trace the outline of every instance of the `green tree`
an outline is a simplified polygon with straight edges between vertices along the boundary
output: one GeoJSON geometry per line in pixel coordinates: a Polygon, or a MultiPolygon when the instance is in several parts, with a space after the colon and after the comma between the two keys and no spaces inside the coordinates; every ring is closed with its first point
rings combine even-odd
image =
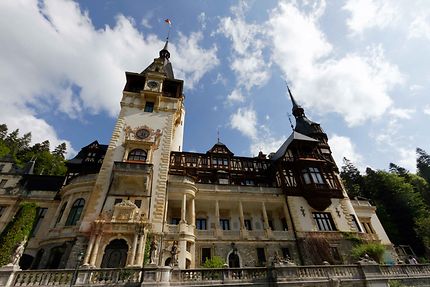
{"type": "Polygon", "coordinates": [[[422,196],[407,179],[396,174],[383,171],[375,171],[369,168],[366,170],[365,185],[366,192],[376,205],[378,216],[391,240],[396,244],[408,244],[412,246],[416,252],[420,255],[424,253],[424,239],[422,234],[418,232],[418,223],[421,218],[430,217],[430,214],[422,196]]]}
{"type": "Polygon", "coordinates": [[[417,174],[424,178],[430,185],[430,155],[426,153],[423,149],[418,148],[416,149],[417,157],[417,174]]]}
{"type": "Polygon", "coordinates": [[[202,266],[202,267],[207,268],[222,268],[226,263],[223,258],[222,258],[218,256],[214,256],[211,258],[207,258],[202,266]]]}
{"type": "Polygon", "coordinates": [[[56,147],[52,153],[55,156],[62,157],[60,158],[65,159],[65,155],[67,148],[66,143],[62,142],[64,143],[62,143],[56,147]]]}
{"type": "Polygon", "coordinates": [[[0,266],[10,263],[11,256],[14,252],[18,244],[19,244],[25,239],[29,237],[36,219],[36,212],[37,206],[33,203],[23,203],[17,213],[14,217],[9,223],[4,230],[0,235],[0,266]]]}
{"type": "Polygon", "coordinates": [[[340,175],[344,184],[344,185],[347,190],[349,196],[351,197],[360,196],[364,196],[363,191],[364,181],[363,177],[360,172],[354,165],[351,161],[345,158],[343,160],[343,166],[341,167],[341,171],[340,175]]]}

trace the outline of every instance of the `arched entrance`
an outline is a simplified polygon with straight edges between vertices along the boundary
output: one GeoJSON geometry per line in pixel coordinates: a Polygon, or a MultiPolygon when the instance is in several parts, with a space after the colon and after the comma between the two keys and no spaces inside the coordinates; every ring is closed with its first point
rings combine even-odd
{"type": "Polygon", "coordinates": [[[61,260],[65,252],[65,246],[64,244],[60,246],[53,247],[50,251],[48,262],[46,266],[47,269],[58,269],[61,262],[61,260]]]}
{"type": "Polygon", "coordinates": [[[231,252],[228,257],[228,263],[230,268],[239,268],[240,266],[240,260],[238,254],[237,256],[237,252],[231,252]]]}
{"type": "Polygon", "coordinates": [[[121,268],[125,266],[127,258],[128,248],[127,242],[123,239],[116,239],[114,240],[113,240],[106,246],[101,265],[101,268],[121,268]]]}

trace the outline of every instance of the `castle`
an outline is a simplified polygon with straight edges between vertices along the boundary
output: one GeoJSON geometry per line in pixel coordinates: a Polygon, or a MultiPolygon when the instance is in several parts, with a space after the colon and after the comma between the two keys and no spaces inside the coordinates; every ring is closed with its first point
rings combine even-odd
{"type": "Polygon", "coordinates": [[[237,156],[218,140],[206,153],[182,152],[185,117],[183,81],[174,77],[167,41],[158,57],[141,73],[126,72],[126,80],[119,115],[108,146],[96,141],[83,148],[76,157],[67,162],[68,171],[65,178],[15,173],[13,162],[3,160],[0,164],[0,231],[10,221],[22,201],[34,202],[39,206],[36,224],[21,261],[21,269],[57,269],[75,267],[81,254],[83,266],[104,268],[148,265],[157,266],[172,265],[180,269],[201,267],[208,258],[219,256],[231,267],[269,266],[278,255],[298,265],[350,263],[351,237],[373,242],[378,242],[391,248],[391,244],[372,206],[366,200],[350,199],[342,183],[328,143],[328,138],[319,124],[311,121],[289,91],[295,119],[295,128],[279,149],[268,156],[261,153],[256,157],[237,156]],[[148,247],[152,251],[148,259],[148,247]]]}

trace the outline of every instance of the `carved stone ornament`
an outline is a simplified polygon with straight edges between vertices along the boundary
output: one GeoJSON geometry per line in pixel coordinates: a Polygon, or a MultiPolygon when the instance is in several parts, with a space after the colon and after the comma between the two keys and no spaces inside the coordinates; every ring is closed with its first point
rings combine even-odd
{"type": "Polygon", "coordinates": [[[112,221],[132,221],[136,218],[136,214],[140,212],[138,208],[134,203],[129,200],[125,200],[115,205],[114,208],[112,219],[112,221]]]}
{"type": "Polygon", "coordinates": [[[149,142],[153,143],[157,146],[158,146],[159,140],[163,132],[159,129],[155,130],[146,125],[142,125],[144,126],[140,126],[133,128],[129,127],[131,126],[126,126],[124,129],[125,135],[125,139],[128,140],[132,140],[149,142]]]}

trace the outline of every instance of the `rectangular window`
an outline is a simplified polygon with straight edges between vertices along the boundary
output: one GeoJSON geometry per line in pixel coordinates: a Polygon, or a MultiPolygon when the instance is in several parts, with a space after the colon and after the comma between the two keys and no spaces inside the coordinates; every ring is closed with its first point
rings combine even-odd
{"type": "Polygon", "coordinates": [[[302,170],[302,173],[305,184],[312,184],[310,183],[319,184],[324,184],[324,181],[318,168],[313,167],[309,167],[302,170]]]}
{"type": "Polygon", "coordinates": [[[201,254],[201,264],[203,264],[207,261],[206,260],[211,258],[211,248],[202,248],[201,251],[202,251],[201,254]]]}
{"type": "Polygon", "coordinates": [[[358,232],[362,232],[362,230],[358,221],[354,214],[351,214],[352,222],[355,228],[358,232]]]}
{"type": "Polygon", "coordinates": [[[6,179],[2,179],[0,182],[0,188],[2,188],[6,185],[7,181],[6,179]]]}
{"type": "Polygon", "coordinates": [[[282,227],[284,231],[288,231],[288,227],[287,220],[285,218],[281,218],[282,227]]]}
{"type": "Polygon", "coordinates": [[[373,234],[375,233],[371,224],[370,219],[370,218],[366,219],[360,219],[362,225],[364,229],[364,232],[369,234],[373,234]]]}
{"type": "Polygon", "coordinates": [[[284,259],[291,258],[290,252],[289,249],[290,248],[285,247],[281,248],[282,254],[282,255],[284,259]]]}
{"type": "Polygon", "coordinates": [[[1,218],[5,211],[7,207],[7,206],[0,205],[0,218],[1,218]]]}
{"type": "Polygon", "coordinates": [[[230,230],[230,226],[229,219],[220,219],[220,225],[223,230],[230,230]]]}
{"type": "Polygon", "coordinates": [[[333,246],[330,247],[330,252],[334,260],[339,261],[341,260],[341,258],[337,247],[333,246]]]}
{"type": "Polygon", "coordinates": [[[172,218],[171,220],[171,224],[174,225],[178,225],[180,221],[180,218],[172,218]]]}
{"type": "Polygon", "coordinates": [[[122,199],[120,198],[116,198],[114,202],[114,206],[115,205],[122,202],[122,199]]]}
{"type": "Polygon", "coordinates": [[[37,211],[35,223],[33,229],[31,233],[31,237],[34,237],[39,229],[44,217],[45,217],[46,213],[48,209],[49,208],[38,208],[37,211]]]}
{"type": "Polygon", "coordinates": [[[250,219],[245,219],[244,221],[244,225],[246,230],[252,230],[252,226],[251,221],[250,219]]]}
{"type": "Polygon", "coordinates": [[[145,103],[144,112],[151,112],[152,114],[154,107],[154,102],[147,102],[145,103]]]}
{"type": "Polygon", "coordinates": [[[257,250],[257,262],[258,266],[265,266],[266,262],[265,249],[263,248],[259,248],[255,249],[257,250]]]}
{"type": "Polygon", "coordinates": [[[137,207],[140,208],[141,208],[142,200],[135,200],[134,202],[137,207]]]}
{"type": "Polygon", "coordinates": [[[269,219],[268,222],[269,228],[272,230],[274,230],[273,220],[269,219]]]}
{"type": "Polygon", "coordinates": [[[196,228],[199,230],[207,230],[207,220],[204,218],[197,218],[196,221],[196,228]]]}
{"type": "Polygon", "coordinates": [[[319,212],[321,213],[314,212],[313,215],[314,220],[315,220],[318,227],[318,230],[323,231],[335,231],[336,229],[334,222],[330,213],[326,212],[319,212]]]}

